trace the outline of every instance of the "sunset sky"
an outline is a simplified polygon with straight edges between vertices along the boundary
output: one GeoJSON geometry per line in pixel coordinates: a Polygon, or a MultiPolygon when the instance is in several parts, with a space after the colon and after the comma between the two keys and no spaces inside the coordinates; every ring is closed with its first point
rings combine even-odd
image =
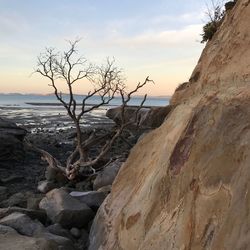
{"type": "MultiPolygon", "coordinates": [[[[47,46],[52,46],[62,50],[66,48],[66,39],[74,40],[77,36],[82,38],[79,47],[79,52],[94,63],[102,63],[107,56],[115,57],[118,66],[124,69],[128,85],[131,87],[148,76],[155,81],[155,85],[149,86],[144,90],[151,95],[171,95],[178,84],[188,80],[191,73],[197,62],[204,45],[199,42],[204,22],[205,0],[177,0],[173,1],[163,0],[120,0],[42,0],[0,0],[0,92],[8,93],[12,92],[27,93],[48,93],[52,92],[46,81],[38,75],[30,75],[36,66],[36,57],[47,46]]],[[[79,93],[86,93],[89,87],[83,83],[75,90],[79,93]]]]}

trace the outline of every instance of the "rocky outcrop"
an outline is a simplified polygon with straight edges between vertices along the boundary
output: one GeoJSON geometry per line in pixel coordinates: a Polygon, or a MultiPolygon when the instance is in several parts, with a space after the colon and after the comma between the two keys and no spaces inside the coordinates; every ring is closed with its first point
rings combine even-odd
{"type": "Polygon", "coordinates": [[[27,132],[26,130],[19,127],[15,124],[9,121],[5,120],[0,117],[0,163],[1,165],[9,161],[19,161],[23,159],[24,155],[24,153],[22,141],[27,132]]]}
{"type": "MultiPolygon", "coordinates": [[[[162,107],[148,107],[140,109],[137,115],[138,119],[138,125],[136,119],[136,115],[138,108],[138,107],[133,106],[129,106],[125,108],[124,116],[125,118],[125,122],[131,122],[130,128],[135,128],[138,126],[142,129],[153,129],[159,127],[163,122],[166,117],[170,112],[172,108],[172,106],[168,105],[170,106],[162,107]]],[[[106,116],[114,121],[115,123],[120,124],[122,119],[122,114],[121,116],[122,109],[121,107],[117,107],[115,108],[109,109],[106,114],[106,116]]]]}
{"type": "Polygon", "coordinates": [[[238,0],[234,8],[228,12],[220,28],[205,48],[188,84],[178,89],[173,97],[171,102],[175,107],[161,127],[144,136],[133,149],[127,161],[121,168],[113,185],[111,193],[106,199],[99,210],[92,227],[90,239],[90,250],[113,249],[147,250],[156,249],[248,249],[250,244],[249,232],[250,228],[250,173],[249,169],[250,159],[250,31],[250,0],[238,0]]]}
{"type": "Polygon", "coordinates": [[[40,209],[44,209],[46,211],[47,215],[51,220],[52,222],[61,224],[64,227],[69,228],[73,227],[82,228],[87,226],[89,221],[93,218],[94,214],[92,210],[85,204],[75,199],[71,196],[65,191],[61,189],[54,189],[47,193],[45,198],[42,199],[39,205],[40,209]]]}

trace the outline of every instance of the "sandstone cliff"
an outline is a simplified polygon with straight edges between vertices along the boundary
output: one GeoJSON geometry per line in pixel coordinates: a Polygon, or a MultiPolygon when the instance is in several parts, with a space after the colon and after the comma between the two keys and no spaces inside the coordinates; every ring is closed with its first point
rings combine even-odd
{"type": "Polygon", "coordinates": [[[176,106],[162,126],[145,136],[133,149],[127,161],[122,167],[114,184],[110,195],[105,201],[98,213],[92,228],[90,250],[103,249],[147,250],[156,249],[219,249],[250,249],[250,243],[250,67],[250,0],[238,0],[234,9],[228,12],[222,25],[212,40],[206,46],[188,84],[176,92],[171,103],[176,106]]]}

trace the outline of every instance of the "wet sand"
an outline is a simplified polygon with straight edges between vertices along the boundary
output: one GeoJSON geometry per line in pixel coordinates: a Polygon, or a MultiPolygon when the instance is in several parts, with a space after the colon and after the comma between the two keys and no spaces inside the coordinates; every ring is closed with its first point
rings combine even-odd
{"type": "MultiPolygon", "coordinates": [[[[52,133],[60,131],[65,131],[73,128],[73,122],[68,116],[66,112],[63,107],[55,106],[44,106],[18,107],[14,106],[10,107],[0,107],[0,116],[4,118],[14,122],[18,125],[26,128],[29,132],[33,133],[40,132],[48,132],[52,133]]],[[[102,108],[91,112],[86,114],[81,120],[81,128],[105,127],[109,127],[113,125],[113,121],[107,118],[105,115],[107,108],[102,108]]]]}

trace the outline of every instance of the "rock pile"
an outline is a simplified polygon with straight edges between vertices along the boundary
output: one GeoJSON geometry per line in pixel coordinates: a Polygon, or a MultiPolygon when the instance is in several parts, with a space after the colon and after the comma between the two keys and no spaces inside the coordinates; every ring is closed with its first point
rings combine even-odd
{"type": "Polygon", "coordinates": [[[0,189],[0,223],[0,249],[25,249],[29,250],[38,249],[55,250],[59,249],[70,250],[87,249],[89,240],[89,231],[96,212],[110,192],[111,186],[122,164],[123,163],[117,159],[90,181],[93,184],[88,184],[88,181],[84,181],[74,184],[74,188],[70,187],[58,187],[63,184],[58,182],[56,175],[45,175],[49,178],[38,183],[38,188],[39,194],[30,192],[20,192],[10,196],[8,195],[6,186],[0,189]],[[93,186],[97,191],[93,191],[88,190],[89,185],[93,186]]]}

